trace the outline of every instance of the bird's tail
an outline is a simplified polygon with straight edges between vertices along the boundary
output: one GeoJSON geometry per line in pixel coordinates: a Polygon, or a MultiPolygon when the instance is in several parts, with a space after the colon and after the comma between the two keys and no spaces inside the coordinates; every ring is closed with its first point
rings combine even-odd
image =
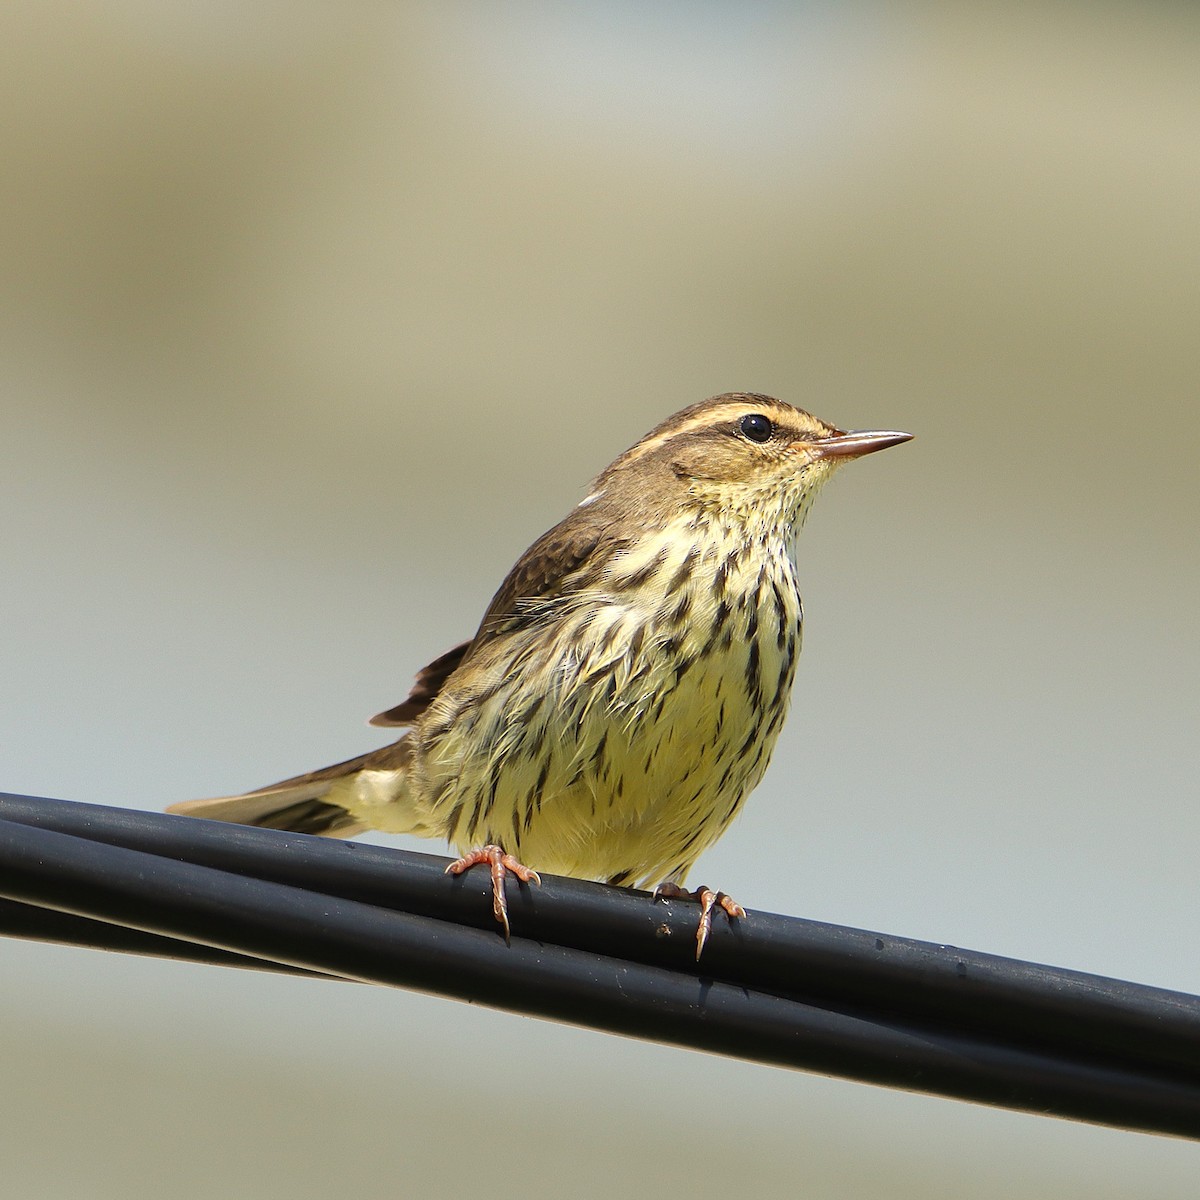
{"type": "MultiPolygon", "coordinates": [[[[186,801],[169,806],[166,812],[227,822],[324,836],[344,838],[363,832],[368,826],[354,816],[337,800],[352,797],[354,777],[362,770],[373,768],[383,752],[376,751],[342,763],[243,794],[218,798],[186,801]]],[[[394,751],[400,746],[384,748],[394,751]]]]}
{"type": "Polygon", "coordinates": [[[166,812],[246,825],[334,837],[352,837],[366,828],[340,806],[324,802],[312,788],[280,788],[228,797],[181,802],[167,807],[166,812]]]}

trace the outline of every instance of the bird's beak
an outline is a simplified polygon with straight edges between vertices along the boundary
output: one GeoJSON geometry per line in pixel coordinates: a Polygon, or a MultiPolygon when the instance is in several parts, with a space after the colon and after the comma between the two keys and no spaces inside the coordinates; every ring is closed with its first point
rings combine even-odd
{"type": "Polygon", "coordinates": [[[905,432],[889,431],[853,431],[837,434],[811,443],[817,458],[855,458],[894,446],[912,439],[913,435],[905,432]]]}

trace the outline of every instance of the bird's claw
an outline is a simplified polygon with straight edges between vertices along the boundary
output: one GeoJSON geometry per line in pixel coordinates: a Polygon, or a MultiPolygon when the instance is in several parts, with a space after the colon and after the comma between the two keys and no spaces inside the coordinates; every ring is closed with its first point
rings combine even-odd
{"type": "Polygon", "coordinates": [[[537,872],[521,863],[497,845],[489,844],[472,850],[449,865],[444,873],[458,876],[477,864],[489,864],[493,894],[493,912],[503,930],[506,944],[511,944],[511,936],[504,882],[510,872],[523,882],[532,882],[540,886],[541,880],[537,872]]]}
{"type": "Polygon", "coordinates": [[[702,884],[692,892],[675,883],[668,882],[658,885],[653,894],[653,899],[687,899],[697,901],[701,908],[696,934],[696,960],[699,960],[711,929],[713,908],[720,907],[730,918],[742,918],[746,916],[745,909],[724,892],[715,891],[702,884]]]}

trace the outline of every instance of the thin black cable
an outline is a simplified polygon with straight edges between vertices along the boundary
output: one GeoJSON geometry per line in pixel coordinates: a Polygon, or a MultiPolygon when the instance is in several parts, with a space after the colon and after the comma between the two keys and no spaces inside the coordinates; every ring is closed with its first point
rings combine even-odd
{"type": "Polygon", "coordinates": [[[445,878],[439,858],[152,814],[20,797],[0,797],[0,894],[12,901],[320,973],[425,990],[616,1032],[885,1084],[1121,1126],[1200,1137],[1200,999],[901,939],[761,914],[716,933],[699,969],[689,958],[695,907],[653,904],[644,896],[558,878],[510,896],[515,938],[509,949],[493,929],[485,880],[445,878]],[[1074,1012],[1094,1028],[1083,1040],[1049,1035],[1074,1012]],[[773,988],[748,985],[747,974],[787,985],[773,988]],[[978,1007],[989,1011],[984,1022],[958,1019],[978,1007]],[[465,908],[479,929],[456,924],[465,908]],[[187,859],[222,859],[225,870],[187,859]],[[578,944],[603,941],[611,952],[578,944]]]}
{"type": "Polygon", "coordinates": [[[230,966],[320,978],[334,978],[324,974],[176,939],[148,933],[135,929],[7,900],[0,900],[0,935],[85,948],[175,959],[209,965],[230,966]]]}

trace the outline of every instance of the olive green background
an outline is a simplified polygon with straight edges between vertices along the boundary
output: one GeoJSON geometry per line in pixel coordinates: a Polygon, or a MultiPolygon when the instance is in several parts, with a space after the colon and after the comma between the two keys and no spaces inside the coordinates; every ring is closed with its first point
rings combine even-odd
{"type": "MultiPolygon", "coordinates": [[[[775,393],[843,426],[910,429],[915,442],[845,469],[820,500],[801,542],[808,625],[793,711],[765,784],[697,874],[747,904],[1200,992],[1197,747],[1200,206],[1200,15],[1186,4],[1061,5],[150,3],[8,4],[0,18],[0,623],[0,789],[145,808],[256,785],[380,744],[361,720],[402,698],[416,668],[468,634],[516,554],[582,496],[590,476],[671,410],[729,388],[775,393]]],[[[963,1105],[611,1038],[402,992],[273,978],[10,941],[0,944],[0,1179],[19,1197],[645,1196],[1194,1197],[1200,1153],[1193,1145],[963,1105]]]]}

